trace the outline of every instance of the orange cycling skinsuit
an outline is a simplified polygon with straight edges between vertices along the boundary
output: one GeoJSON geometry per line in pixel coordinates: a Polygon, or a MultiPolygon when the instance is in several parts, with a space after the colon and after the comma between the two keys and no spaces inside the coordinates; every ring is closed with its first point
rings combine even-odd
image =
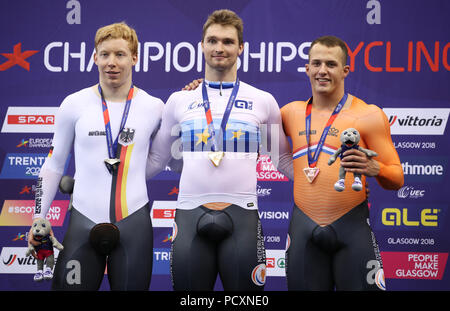
{"type": "MultiPolygon", "coordinates": [[[[403,184],[403,173],[401,163],[390,136],[390,125],[384,112],[375,105],[370,105],[349,94],[347,102],[330,127],[316,165],[319,170],[317,177],[310,183],[303,172],[308,166],[308,149],[305,126],[305,117],[307,102],[294,101],[281,108],[284,129],[287,136],[291,138],[293,147],[294,185],[294,206],[287,240],[286,269],[289,290],[358,290],[385,289],[381,259],[376,240],[370,228],[368,207],[365,188],[360,191],[353,191],[351,187],[353,180],[352,174],[347,174],[344,192],[335,191],[334,184],[339,178],[339,163],[329,166],[327,162],[331,155],[341,146],[340,135],[346,128],[354,128],[359,131],[361,138],[359,146],[378,152],[378,156],[374,158],[378,163],[380,168],[379,173],[375,178],[384,189],[394,189],[403,184]]],[[[310,139],[309,150],[314,152],[324,128],[330,117],[330,111],[317,110],[313,106],[311,116],[310,139]]],[[[363,175],[361,184],[365,187],[365,176],[363,175]]]]}

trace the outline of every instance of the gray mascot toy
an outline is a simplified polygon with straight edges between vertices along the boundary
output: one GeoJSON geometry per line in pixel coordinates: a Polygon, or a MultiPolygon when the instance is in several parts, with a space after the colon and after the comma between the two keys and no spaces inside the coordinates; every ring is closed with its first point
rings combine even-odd
{"type": "MultiPolygon", "coordinates": [[[[328,162],[328,165],[332,165],[336,160],[338,156],[342,159],[344,152],[351,149],[355,149],[360,151],[364,153],[369,157],[373,157],[377,156],[377,153],[371,150],[360,147],[358,144],[360,140],[360,134],[356,129],[352,128],[348,128],[341,133],[340,140],[342,144],[340,148],[331,156],[328,162]]],[[[345,168],[341,166],[339,170],[339,179],[334,186],[335,190],[340,192],[345,189],[345,174],[346,176],[345,168]]],[[[352,185],[352,189],[356,191],[362,190],[361,174],[354,173],[354,182],[352,185]]]]}

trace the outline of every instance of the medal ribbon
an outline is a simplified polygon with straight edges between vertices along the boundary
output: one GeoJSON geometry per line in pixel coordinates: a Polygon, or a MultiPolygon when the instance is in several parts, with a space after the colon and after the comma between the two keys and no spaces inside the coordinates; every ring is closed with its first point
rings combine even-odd
{"type": "Polygon", "coordinates": [[[101,96],[103,113],[104,125],[105,123],[106,137],[107,145],[109,158],[113,160],[116,156],[118,138],[125,125],[129,112],[133,95],[134,88],[132,84],[127,96],[125,107],[123,113],[118,135],[114,141],[112,141],[112,135],[109,114],[107,104],[102,91],[100,84],[99,83],[98,89],[101,96]]]}
{"type": "Polygon", "coordinates": [[[312,103],[313,97],[307,102],[305,124],[306,132],[307,147],[308,165],[309,167],[313,168],[317,165],[318,157],[322,150],[327,135],[332,124],[345,104],[348,96],[349,95],[345,94],[344,95],[338,104],[335,108],[326,124],[321,136],[314,155],[312,155],[312,151],[310,151],[310,142],[311,120],[312,103]]]}
{"type": "MultiPolygon", "coordinates": [[[[218,149],[216,137],[213,122],[210,105],[205,82],[202,82],[202,93],[206,119],[209,133],[211,138],[212,144],[211,148],[213,152],[216,152],[218,149]]],[[[225,133],[225,129],[229,119],[231,111],[239,89],[239,79],[237,79],[227,104],[221,123],[221,129],[223,133],[225,133]]]]}

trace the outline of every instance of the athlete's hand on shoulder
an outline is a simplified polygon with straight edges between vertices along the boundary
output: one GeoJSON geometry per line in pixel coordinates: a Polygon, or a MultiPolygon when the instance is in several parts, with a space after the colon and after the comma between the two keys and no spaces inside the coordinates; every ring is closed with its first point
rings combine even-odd
{"type": "Polygon", "coordinates": [[[200,84],[201,82],[202,84],[203,79],[201,78],[194,80],[185,86],[182,90],[191,91],[196,89],[200,84]]]}
{"type": "Polygon", "coordinates": [[[341,166],[344,167],[346,172],[356,173],[367,176],[372,177],[377,176],[379,172],[380,168],[378,162],[372,158],[367,156],[366,154],[358,150],[354,149],[351,149],[344,152],[343,157],[341,161],[341,166]]]}

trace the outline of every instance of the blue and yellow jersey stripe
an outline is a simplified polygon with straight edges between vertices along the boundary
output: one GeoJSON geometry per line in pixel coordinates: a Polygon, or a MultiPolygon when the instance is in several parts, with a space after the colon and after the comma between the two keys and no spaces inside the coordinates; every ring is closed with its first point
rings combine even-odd
{"type": "MultiPolygon", "coordinates": [[[[260,131],[259,127],[244,121],[229,119],[224,135],[217,136],[220,150],[227,152],[242,152],[251,153],[258,152],[260,143],[260,131]]],[[[197,119],[183,122],[181,125],[181,135],[183,150],[185,152],[196,152],[211,151],[211,141],[206,120],[197,119]]],[[[215,127],[216,135],[220,133],[218,125],[215,127]]],[[[214,124],[219,124],[221,120],[214,120],[214,124]]]]}

